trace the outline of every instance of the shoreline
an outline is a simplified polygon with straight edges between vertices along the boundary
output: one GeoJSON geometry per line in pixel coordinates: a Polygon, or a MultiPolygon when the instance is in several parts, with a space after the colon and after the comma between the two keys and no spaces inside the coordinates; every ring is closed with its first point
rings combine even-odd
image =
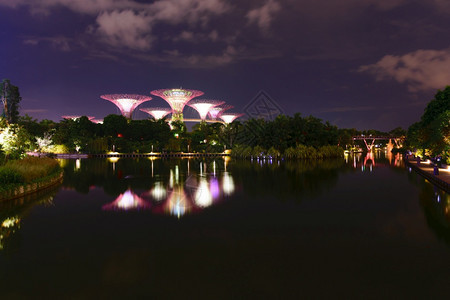
{"type": "Polygon", "coordinates": [[[439,175],[434,175],[434,165],[426,163],[422,161],[418,165],[416,160],[405,159],[405,164],[412,169],[436,186],[446,192],[450,194],[450,170],[442,168],[439,168],[439,175]]]}
{"type": "Polygon", "coordinates": [[[56,154],[56,159],[62,159],[66,158],[68,159],[91,158],[103,158],[116,157],[123,158],[128,157],[126,158],[139,157],[209,157],[226,156],[230,156],[230,154],[224,153],[185,153],[180,153],[118,153],[96,154],[56,154]]]}
{"type": "Polygon", "coordinates": [[[17,187],[0,194],[0,201],[7,201],[12,200],[26,196],[35,193],[42,191],[55,185],[62,182],[64,172],[60,171],[59,173],[51,177],[47,180],[41,182],[31,183],[23,185],[17,187]]]}

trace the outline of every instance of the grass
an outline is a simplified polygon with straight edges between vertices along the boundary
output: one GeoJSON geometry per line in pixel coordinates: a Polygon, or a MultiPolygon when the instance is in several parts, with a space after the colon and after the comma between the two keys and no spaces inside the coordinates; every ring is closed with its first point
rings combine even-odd
{"type": "Polygon", "coordinates": [[[9,161],[4,165],[0,167],[0,191],[6,191],[21,185],[38,182],[45,180],[50,176],[54,175],[60,171],[60,166],[56,160],[49,158],[26,157],[26,158],[18,160],[9,161]]]}

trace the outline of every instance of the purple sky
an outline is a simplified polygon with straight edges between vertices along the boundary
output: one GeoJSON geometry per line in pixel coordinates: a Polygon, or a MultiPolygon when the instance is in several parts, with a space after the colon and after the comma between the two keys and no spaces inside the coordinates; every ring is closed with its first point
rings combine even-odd
{"type": "MultiPolygon", "coordinates": [[[[204,91],[204,98],[223,100],[235,106],[236,113],[244,109],[262,89],[287,114],[300,113],[304,116],[312,115],[344,128],[391,130],[398,126],[405,128],[419,120],[427,103],[432,99],[437,89],[443,89],[450,81],[450,0],[287,0],[165,0],[153,1],[109,0],[0,0],[0,79],[9,78],[13,84],[19,86],[22,97],[21,111],[39,119],[49,118],[58,121],[61,115],[90,115],[99,118],[118,112],[114,105],[100,98],[101,94],[122,93],[150,94],[150,90],[179,87],[204,91]]],[[[163,100],[155,98],[139,107],[168,106],[163,100]]],[[[135,118],[146,118],[145,113],[136,110],[135,118]]],[[[195,117],[195,113],[187,106],[185,114],[195,117]]]]}

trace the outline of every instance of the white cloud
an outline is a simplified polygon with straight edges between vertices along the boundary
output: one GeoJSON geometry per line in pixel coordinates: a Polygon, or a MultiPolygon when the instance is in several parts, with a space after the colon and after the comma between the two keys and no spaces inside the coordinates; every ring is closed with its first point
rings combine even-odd
{"type": "Polygon", "coordinates": [[[152,40],[151,29],[152,18],[142,12],[136,13],[131,10],[104,12],[99,15],[96,20],[98,26],[95,32],[98,34],[109,44],[113,46],[124,47],[140,50],[145,50],[150,49],[152,40]]]}
{"type": "Polygon", "coordinates": [[[280,4],[274,0],[268,0],[264,5],[258,8],[250,10],[246,16],[248,20],[249,24],[257,24],[260,29],[264,32],[268,31],[272,22],[274,16],[281,8],[280,4]]]}
{"type": "Polygon", "coordinates": [[[409,90],[413,92],[423,90],[441,89],[450,83],[450,53],[450,48],[443,50],[418,50],[401,56],[387,55],[374,64],[361,66],[358,71],[361,72],[367,72],[375,76],[377,80],[392,79],[400,83],[406,84],[409,90]]]}

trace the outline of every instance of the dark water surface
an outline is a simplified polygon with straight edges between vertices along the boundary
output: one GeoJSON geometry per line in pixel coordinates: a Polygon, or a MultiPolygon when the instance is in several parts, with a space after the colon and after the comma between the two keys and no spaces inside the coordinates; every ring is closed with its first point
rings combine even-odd
{"type": "Polygon", "coordinates": [[[102,159],[64,160],[65,178],[62,186],[28,198],[0,204],[0,299],[38,298],[172,298],[204,298],[209,299],[250,298],[297,298],[304,296],[319,298],[449,298],[450,291],[450,197],[405,167],[399,157],[384,158],[382,153],[371,156],[361,155],[340,160],[310,161],[306,162],[246,161],[223,159],[102,159]]]}

